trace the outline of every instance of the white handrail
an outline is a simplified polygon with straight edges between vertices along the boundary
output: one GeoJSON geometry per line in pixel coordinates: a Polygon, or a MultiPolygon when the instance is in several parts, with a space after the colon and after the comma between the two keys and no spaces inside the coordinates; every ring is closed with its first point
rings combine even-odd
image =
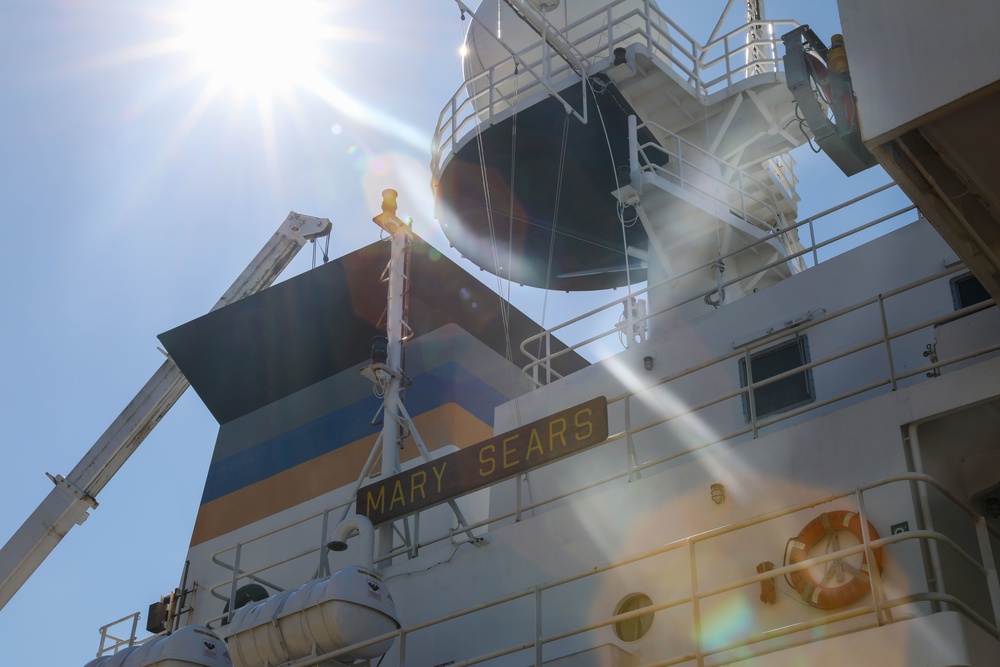
{"type": "MultiPolygon", "coordinates": [[[[635,5],[635,0],[616,0],[566,26],[559,34],[581,61],[590,63],[589,76],[601,71],[612,61],[615,46],[635,41],[650,59],[662,69],[672,71],[687,81],[690,95],[704,102],[711,94],[725,90],[732,91],[737,82],[756,75],[755,68],[763,67],[771,76],[781,71],[783,62],[777,57],[779,26],[789,31],[799,24],[788,20],[767,20],[748,23],[702,45],[648,0],[630,10],[625,5],[635,5]],[[773,55],[772,59],[747,61],[748,52],[760,47],[773,55]],[[767,39],[746,39],[752,33],[768,35],[767,39]]],[[[549,93],[580,78],[570,65],[546,48],[545,39],[540,39],[465,81],[440,112],[432,143],[431,170],[433,183],[438,182],[444,157],[457,150],[463,139],[483,124],[491,124],[513,113],[515,101],[531,103],[539,92],[549,93]],[[533,73],[534,80],[522,86],[515,85],[515,78],[521,66],[534,72],[540,66],[543,74],[533,73]],[[500,92],[506,86],[509,92],[500,92]]]]}
{"type": "Polygon", "coordinates": [[[654,130],[662,138],[670,140],[677,147],[673,150],[655,141],[637,145],[637,151],[646,163],[642,171],[654,173],[670,181],[677,180],[679,185],[697,192],[729,209],[734,203],[699,185],[699,178],[692,179],[688,173],[692,169],[715,185],[725,189],[740,198],[739,208],[742,219],[766,231],[775,231],[779,228],[784,228],[784,216],[772,188],[736,165],[718,157],[681,136],[654,122],[647,122],[636,126],[636,132],[643,129],[654,130]],[[752,214],[747,208],[747,200],[757,203],[769,212],[767,218],[752,214]],[[667,167],[661,166],[657,156],[666,157],[667,167]],[[713,164],[718,173],[708,171],[704,164],[713,164]],[[690,153],[698,154],[699,160],[690,159],[690,153]],[[732,178],[735,174],[738,183],[733,184],[732,178]],[[729,179],[721,177],[717,174],[727,174],[729,179]]]}
{"type": "MultiPolygon", "coordinates": [[[[693,443],[683,449],[655,459],[641,462],[629,460],[624,469],[580,485],[554,496],[540,499],[528,505],[521,504],[505,513],[493,515],[469,526],[431,537],[406,549],[423,548],[456,536],[520,514],[664,464],[722,442],[726,442],[774,424],[910,377],[919,377],[928,371],[1000,349],[998,344],[908,370],[904,373],[886,376],[796,409],[761,419],[751,410],[750,422],[744,426],[701,443],[693,443]]],[[[819,367],[881,345],[889,347],[892,341],[915,332],[991,307],[993,302],[987,301],[953,312],[885,332],[881,327],[852,346],[765,380],[755,381],[751,377],[746,386],[723,391],[699,404],[689,406],[684,414],[691,414],[729,401],[745,399],[752,404],[753,391],[798,373],[819,367]]],[[[240,571],[239,552],[242,548],[278,534],[290,526],[271,530],[213,555],[213,561],[231,571],[238,577],[260,581],[263,573],[272,568],[316,553],[318,547],[300,551],[249,571],[240,571]],[[222,554],[233,549],[237,552],[235,564],[222,562],[222,554]]],[[[748,354],[752,348],[769,346],[782,332],[755,340],[752,344],[708,360],[644,387],[631,389],[618,396],[608,396],[609,405],[628,400],[643,393],[748,354]]],[[[823,319],[801,324],[800,331],[840,317],[845,317],[862,309],[876,307],[882,312],[886,300],[909,294],[914,290],[962,270],[959,265],[826,315],[823,319]]],[[[624,431],[612,434],[603,447],[667,424],[684,415],[664,415],[640,424],[626,422],[624,431]]],[[[213,595],[221,599],[228,598],[215,592],[234,583],[232,576],[209,587],[213,595]]],[[[299,519],[291,525],[296,526],[342,508],[342,504],[334,508],[299,519]]],[[[322,535],[317,544],[325,539],[322,535]]]]}
{"type": "MultiPolygon", "coordinates": [[[[535,623],[535,638],[454,663],[468,666],[535,648],[535,666],[542,665],[538,647],[627,620],[669,609],[690,605],[692,627],[700,627],[699,601],[863,552],[871,556],[875,549],[886,549],[908,541],[936,541],[948,548],[975,573],[987,580],[991,573],[981,539],[979,554],[971,554],[950,537],[936,531],[920,529],[873,539],[865,529],[860,544],[703,589],[697,584],[696,547],[727,535],[782,519],[798,512],[835,503],[836,509],[843,509],[845,501],[854,497],[853,509],[859,514],[863,526],[868,520],[864,499],[866,492],[892,485],[913,483],[932,487],[961,514],[969,518],[976,530],[1000,540],[1000,531],[981,521],[980,515],[930,475],[904,472],[852,488],[836,492],[670,542],[661,546],[551,581],[542,583],[451,613],[423,621],[336,651],[292,663],[296,667],[308,667],[371,644],[394,638],[399,666],[405,667],[406,643],[412,635],[448,622],[528,597],[536,598],[536,615],[544,612],[544,593],[595,576],[686,548],[691,556],[690,595],[681,595],[632,612],[615,615],[556,633],[543,635],[539,624],[535,623]]],[[[872,587],[872,602],[844,611],[833,612],[761,632],[750,633],[724,644],[713,644],[695,631],[696,653],[679,654],[666,659],[662,655],[643,667],[667,665],[693,660],[703,665],[705,658],[738,648],[759,647],[749,649],[756,656],[815,641],[811,636],[775,646],[766,642],[818,627],[833,626],[850,619],[871,616],[871,620],[863,625],[834,628],[819,638],[829,638],[893,622],[891,616],[882,616],[886,610],[931,600],[945,602],[993,637],[1000,638],[996,620],[991,622],[955,596],[933,592],[927,581],[911,578],[909,589],[887,599],[876,585],[872,587]]],[[[995,588],[987,586],[993,607],[1000,605],[995,588]]]]}
{"type": "MultiPolygon", "coordinates": [[[[756,240],[751,243],[706,261],[681,274],[631,293],[631,297],[639,297],[652,290],[670,285],[717,263],[747,250],[797,232],[800,228],[808,227],[812,241],[801,249],[742,275],[736,276],[723,282],[722,288],[736,284],[781,264],[811,255],[815,264],[819,262],[818,250],[876,226],[896,221],[903,215],[915,210],[914,205],[908,205],[834,235],[820,242],[815,242],[815,222],[833,213],[842,210],[845,206],[839,205],[794,224],[786,225],[772,234],[756,240]]],[[[553,359],[580,349],[597,341],[617,333],[618,329],[603,329],[581,341],[573,342],[558,333],[568,327],[610,310],[620,310],[628,297],[621,297],[549,328],[525,340],[519,348],[531,361],[523,370],[526,377],[535,378],[535,367],[550,367],[553,359]],[[567,346],[547,356],[539,356],[532,353],[537,341],[557,334],[567,346]]],[[[698,293],[687,299],[670,301],[658,310],[647,313],[646,320],[662,315],[674,309],[700,300],[716,291],[717,285],[698,293]]],[[[852,200],[849,205],[859,204],[895,185],[890,183],[852,200]]]]}

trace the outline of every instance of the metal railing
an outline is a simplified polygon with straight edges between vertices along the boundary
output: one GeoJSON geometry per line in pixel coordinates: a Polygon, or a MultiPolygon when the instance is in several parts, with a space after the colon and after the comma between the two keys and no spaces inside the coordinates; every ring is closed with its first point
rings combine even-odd
{"type": "MultiPolygon", "coordinates": [[[[636,145],[636,154],[633,162],[634,178],[641,182],[632,184],[642,186],[643,174],[652,174],[695,195],[705,198],[709,206],[723,209],[723,215],[733,214],[765,233],[772,233],[787,227],[784,214],[772,184],[761,181],[739,168],[654,122],[650,122],[634,125],[634,117],[629,118],[630,145],[636,145]],[[644,129],[652,130],[659,140],[638,144],[638,132],[644,129]]],[[[790,176],[790,168],[782,174],[787,180],[790,176]]],[[[786,239],[787,235],[780,235],[778,240],[786,239]]]]}
{"type": "MultiPolygon", "coordinates": [[[[552,581],[541,583],[478,605],[421,622],[321,655],[312,656],[288,664],[298,667],[307,667],[394,637],[397,665],[407,665],[407,650],[415,635],[426,630],[442,635],[439,626],[462,618],[475,628],[477,614],[526,598],[534,601],[533,637],[482,653],[455,660],[452,667],[466,667],[531,651],[534,655],[533,664],[538,667],[544,663],[544,647],[626,621],[668,610],[687,608],[693,646],[670,655],[643,653],[652,660],[641,667],[664,667],[694,660],[701,667],[711,658],[741,648],[740,659],[757,656],[820,640],[897,622],[893,611],[905,607],[913,615],[926,615],[930,612],[916,605],[931,601],[958,613],[995,638],[1000,638],[1000,594],[991,542],[1000,539],[1000,533],[932,476],[910,473],[887,477],[855,488],[834,493],[668,543],[656,548],[552,581]],[[973,576],[981,578],[990,601],[992,621],[963,600],[940,591],[926,578],[920,579],[915,568],[910,572],[909,587],[890,598],[878,568],[870,568],[870,599],[840,611],[804,611],[796,621],[781,620],[780,626],[753,631],[722,643],[705,636],[702,605],[705,601],[769,581],[779,583],[793,573],[863,553],[867,563],[876,563],[875,552],[913,541],[920,543],[935,542],[953,552],[973,576]],[[834,549],[825,554],[751,576],[702,586],[697,549],[729,535],[777,522],[785,529],[794,514],[828,505],[830,510],[849,508],[860,516],[861,538],[858,545],[834,549]],[[687,553],[689,594],[676,595],[637,610],[608,617],[549,634],[545,633],[546,595],[590,578],[674,552],[687,553]],[[969,519],[978,539],[979,553],[969,553],[947,534],[921,529],[880,537],[870,534],[865,494],[887,486],[919,484],[935,489],[945,501],[969,519]],[[819,628],[827,629],[821,634],[810,632],[819,628]]],[[[897,492],[896,497],[910,499],[909,488],[897,492]]],[[[584,640],[584,645],[595,646],[605,642],[584,640]]],[[[795,597],[796,591],[781,591],[795,597]]]]}
{"type": "MultiPolygon", "coordinates": [[[[730,350],[649,383],[608,398],[609,410],[619,410],[624,417],[623,430],[612,434],[602,447],[618,442],[624,444],[627,454],[622,468],[555,495],[524,504],[519,493],[515,508],[449,531],[423,538],[415,526],[410,542],[382,558],[416,554],[420,549],[447,540],[454,542],[461,535],[504,519],[517,518],[528,512],[619,479],[632,479],[643,472],[712,446],[748,435],[756,437],[760,430],[879,389],[894,389],[908,379],[929,381],[927,373],[986,354],[1000,351],[1000,342],[947,358],[940,357],[903,371],[896,368],[892,343],[993,306],[992,300],[890,328],[886,305],[899,297],[907,298],[923,287],[964,270],[959,264],[832,312],[814,313],[819,316],[795,323],[793,334],[806,334],[811,328],[862,313],[868,313],[869,328],[853,327],[854,343],[763,380],[753,378],[751,355],[790,335],[790,330],[765,331],[730,350]],[[867,365],[868,376],[836,393],[818,396],[803,406],[777,413],[759,416],[754,399],[755,392],[781,380],[818,369],[879,348],[884,350],[885,366],[881,374],[867,365]],[[708,371],[718,378],[718,370],[731,374],[727,367],[742,359],[747,374],[741,386],[722,387],[713,395],[686,406],[684,412],[673,414],[664,412],[646,421],[635,423],[630,406],[644,394],[708,371]],[[730,410],[734,428],[669,453],[640,461],[633,440],[703,411],[724,408],[729,404],[737,406],[730,410]]],[[[232,574],[208,587],[215,598],[233,603],[237,581],[257,582],[277,592],[286,586],[268,577],[267,572],[287,563],[315,561],[314,573],[324,573],[326,554],[324,547],[331,512],[348,512],[352,499],[331,508],[306,516],[288,525],[260,534],[213,554],[212,561],[232,574]],[[284,531],[310,522],[322,524],[312,546],[306,546],[278,561],[246,569],[242,551],[284,531]]],[[[914,209],[910,206],[802,250],[809,254],[846,236],[914,209]]],[[[602,309],[596,309],[542,333],[541,342],[561,328],[621,303],[616,301],[602,309]]],[[[807,227],[813,235],[813,222],[841,207],[837,207],[789,227],[807,227]]],[[[619,331],[615,327],[577,343],[574,348],[619,331]]],[[[540,368],[545,360],[537,360],[532,367],[540,368]]]]}
{"type": "MultiPolygon", "coordinates": [[[[545,383],[544,378],[562,378],[552,368],[552,360],[574,351],[582,353],[583,349],[605,339],[618,336],[619,328],[602,326],[600,322],[613,321],[608,313],[621,313],[628,302],[660,288],[668,287],[734,256],[763,244],[781,243],[785,248],[794,250],[775,260],[746,273],[724,280],[688,298],[669,300],[656,310],[650,310],[644,319],[630,324],[638,325],[690,304],[700,302],[720,290],[753,278],[777,267],[802,260],[808,266],[814,266],[822,262],[818,251],[879,226],[888,229],[900,226],[900,217],[917,209],[911,204],[892,210],[877,218],[842,231],[838,229],[822,240],[817,241],[816,223],[848,207],[859,204],[895,186],[893,182],[793,224],[787,224],[748,244],[719,255],[669,279],[632,291],[626,296],[597,307],[530,337],[521,344],[520,349],[531,361],[522,371],[537,387],[545,383]],[[588,327],[588,336],[576,341],[565,332],[571,327],[577,326],[586,321],[599,323],[588,327]],[[550,353],[552,337],[558,337],[565,346],[550,353]],[[808,230],[810,243],[803,246],[799,230],[808,230]]],[[[591,361],[602,359],[592,356],[591,361]]],[[[961,270],[960,266],[949,273],[961,270]]]]}
{"type": "MultiPolygon", "coordinates": [[[[793,20],[770,20],[747,23],[702,45],[648,0],[617,0],[565,26],[559,36],[589,68],[587,76],[603,71],[613,60],[615,47],[637,48],[662,70],[671,73],[697,99],[704,101],[714,94],[735,91],[737,85],[750,77],[764,75],[775,76],[783,67],[778,53],[779,35],[798,26],[793,20]]],[[[434,183],[439,180],[444,157],[457,150],[462,141],[481,125],[491,125],[513,113],[518,104],[529,104],[581,79],[574,69],[541,37],[533,43],[466,80],[440,112],[432,142],[431,172],[434,183]]]]}
{"type": "MultiPolygon", "coordinates": [[[[885,302],[961,270],[960,265],[825,315],[822,319],[800,323],[798,331],[867,309],[878,309],[877,324],[856,343],[830,355],[760,381],[753,380],[749,362],[751,351],[789,334],[780,331],[760,337],[741,347],[645,386],[608,397],[609,407],[621,402],[625,429],[611,435],[602,447],[618,441],[626,447],[625,466],[568,490],[525,504],[518,492],[516,506],[505,512],[497,512],[475,523],[422,539],[414,530],[412,543],[399,548],[379,560],[415,553],[421,549],[449,539],[454,545],[458,536],[506,519],[519,519],[523,514],[618,480],[633,479],[644,471],[667,463],[714,445],[750,434],[756,437],[760,429],[877,389],[894,387],[907,378],[925,379],[928,372],[984,354],[1000,351],[1000,343],[898,372],[892,362],[892,341],[990,307],[991,300],[891,330],[886,325],[885,302]],[[886,350],[888,373],[795,409],[761,418],[755,413],[753,395],[756,390],[796,374],[812,370],[880,346],[886,350]],[[660,414],[648,421],[634,424],[629,407],[642,393],[731,361],[743,357],[748,371],[745,386],[725,390],[677,414],[660,414]],[[652,430],[669,426],[674,421],[730,401],[737,401],[750,408],[747,422],[731,431],[654,458],[640,461],[632,441],[652,430]]],[[[213,562],[234,574],[211,586],[212,595],[233,605],[237,582],[245,580],[260,583],[276,592],[286,587],[268,577],[268,572],[288,563],[317,561],[313,574],[324,574],[325,550],[330,513],[349,509],[349,501],[246,540],[213,555],[213,562]],[[309,522],[322,524],[312,546],[307,546],[252,569],[243,569],[242,549],[309,522]]]]}
{"type": "Polygon", "coordinates": [[[206,625],[222,622],[229,623],[235,610],[236,594],[240,581],[259,584],[273,592],[285,591],[287,586],[262,575],[285,565],[311,559],[316,563],[311,575],[316,578],[329,575],[330,570],[326,545],[331,528],[330,515],[339,512],[341,520],[353,503],[354,498],[259,534],[213,553],[211,557],[211,562],[233,574],[208,586],[208,590],[212,597],[227,603],[227,611],[204,621],[206,625]],[[317,521],[321,522],[317,537],[312,546],[305,546],[276,560],[270,560],[259,566],[244,570],[243,551],[246,546],[253,547],[268,539],[300,526],[304,526],[317,521]]]}
{"type": "Polygon", "coordinates": [[[134,613],[111,622],[99,628],[101,638],[97,656],[99,657],[107,653],[113,654],[118,652],[122,648],[128,647],[137,643],[137,638],[136,636],[140,614],[138,611],[134,613]],[[121,633],[121,630],[115,630],[112,634],[111,629],[124,624],[130,628],[128,636],[123,638],[114,633],[121,633]]]}
{"type": "MultiPolygon", "coordinates": [[[[692,626],[698,642],[695,650],[649,664],[660,666],[695,660],[704,665],[705,659],[739,647],[756,646],[761,653],[809,641],[798,632],[857,619],[868,621],[828,633],[824,636],[892,623],[892,610],[919,602],[936,602],[957,611],[988,632],[997,637],[996,618],[1000,618],[1000,600],[990,554],[969,555],[947,536],[927,529],[870,540],[866,537],[864,545],[704,590],[692,578],[691,594],[559,633],[545,634],[540,624],[533,640],[464,660],[456,665],[472,665],[533,649],[539,665],[543,646],[646,614],[690,605],[692,626]],[[995,617],[993,622],[961,600],[927,587],[888,599],[874,576],[871,603],[771,629],[717,646],[700,637],[700,601],[815,565],[864,551],[872,563],[872,550],[913,540],[937,543],[950,550],[986,580],[995,617]]],[[[990,301],[895,328],[887,326],[886,303],[963,269],[956,266],[799,325],[799,331],[868,309],[876,311],[871,331],[858,331],[858,342],[828,356],[759,382],[748,372],[746,386],[724,390],[698,404],[688,406],[683,414],[660,414],[645,422],[633,423],[628,405],[645,392],[742,357],[750,370],[750,350],[765,347],[788,332],[774,332],[652,384],[609,397],[609,407],[621,402],[625,429],[612,435],[602,447],[617,442],[627,449],[623,467],[565,491],[525,504],[518,493],[516,506],[472,524],[423,539],[415,532],[413,541],[381,559],[404,555],[446,540],[454,541],[459,535],[507,519],[519,519],[523,514],[594,488],[635,477],[645,471],[719,443],[750,434],[777,423],[880,388],[895,387],[908,377],[927,381],[926,372],[999,350],[1000,343],[898,372],[893,366],[892,341],[992,306],[990,301]],[[886,374],[863,382],[838,394],[783,413],[760,418],[753,411],[753,392],[776,381],[879,347],[886,349],[886,374]],[[670,424],[674,420],[731,401],[743,402],[750,407],[749,421],[732,431],[654,458],[640,461],[631,440],[670,424]]],[[[975,521],[980,548],[987,551],[998,533],[932,478],[918,474],[900,475],[670,543],[663,548],[532,588],[367,641],[371,644],[398,635],[399,664],[405,664],[407,638],[423,630],[519,599],[533,597],[541,609],[543,592],[606,571],[675,550],[687,549],[694,563],[694,546],[737,530],[780,519],[792,513],[856,495],[858,513],[865,517],[863,492],[899,481],[930,485],[975,521]]],[[[232,603],[238,581],[257,581],[276,591],[286,588],[270,577],[269,572],[294,562],[316,562],[314,574],[322,575],[329,514],[349,508],[349,501],[255,537],[213,555],[213,562],[235,574],[210,587],[214,596],[232,603]],[[309,522],[323,524],[314,542],[259,567],[244,569],[241,550],[309,522]]],[[[359,645],[294,664],[305,667],[363,645],[359,645]]],[[[298,565],[299,579],[304,566],[298,565]]]]}
{"type": "Polygon", "coordinates": [[[152,634],[138,639],[137,634],[141,612],[136,612],[111,622],[97,629],[101,637],[97,657],[116,654],[120,650],[133,646],[140,645],[164,634],[165,633],[152,634]],[[120,625],[128,632],[128,636],[119,636],[124,631],[117,629],[120,625]]]}

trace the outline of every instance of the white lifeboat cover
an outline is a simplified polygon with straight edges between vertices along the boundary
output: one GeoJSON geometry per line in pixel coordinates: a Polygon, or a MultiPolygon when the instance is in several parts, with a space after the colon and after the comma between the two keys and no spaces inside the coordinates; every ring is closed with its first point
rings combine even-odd
{"type": "MultiPolygon", "coordinates": [[[[365,568],[353,566],[338,571],[330,577],[309,582],[294,590],[286,591],[255,604],[243,607],[235,612],[232,622],[223,629],[236,666],[245,667],[279,664],[313,654],[314,646],[317,653],[326,653],[394,631],[400,627],[394,602],[385,585],[375,573],[365,568]]],[[[347,663],[379,657],[389,649],[393,640],[388,639],[340,656],[336,660],[347,663]]]]}
{"type": "Polygon", "coordinates": [[[129,647],[111,656],[100,657],[87,663],[84,667],[232,667],[232,662],[225,642],[206,626],[188,626],[178,630],[170,635],[154,638],[140,645],[129,647]]]}

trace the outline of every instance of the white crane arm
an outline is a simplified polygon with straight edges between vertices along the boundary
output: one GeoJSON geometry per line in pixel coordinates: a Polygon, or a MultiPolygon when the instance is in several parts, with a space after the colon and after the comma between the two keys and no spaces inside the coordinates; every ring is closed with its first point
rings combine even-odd
{"type": "MultiPolygon", "coordinates": [[[[28,519],[0,550],[0,610],[5,605],[72,527],[83,523],[88,516],[88,510],[97,506],[96,496],[188,387],[189,382],[169,357],[75,467],[67,477],[49,475],[55,486],[28,519]]],[[[269,241],[211,310],[216,309],[266,288],[272,283],[306,242],[329,234],[332,226],[329,220],[291,212],[269,241]]]]}

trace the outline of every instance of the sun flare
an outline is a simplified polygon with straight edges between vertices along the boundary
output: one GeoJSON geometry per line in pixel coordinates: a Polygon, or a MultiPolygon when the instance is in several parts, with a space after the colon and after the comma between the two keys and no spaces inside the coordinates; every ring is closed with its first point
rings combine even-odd
{"type": "Polygon", "coordinates": [[[216,87],[238,93],[274,94],[309,79],[321,66],[323,55],[324,25],[322,4],[313,0],[200,0],[189,7],[181,17],[183,47],[192,54],[195,68],[208,76],[216,87]]]}

